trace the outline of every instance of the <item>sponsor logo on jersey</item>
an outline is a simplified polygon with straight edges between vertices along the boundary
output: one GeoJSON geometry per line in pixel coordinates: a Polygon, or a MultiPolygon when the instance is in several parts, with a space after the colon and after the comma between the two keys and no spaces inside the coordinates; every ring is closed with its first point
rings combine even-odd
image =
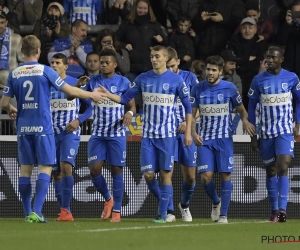
{"type": "Polygon", "coordinates": [[[148,170],[146,169],[151,169],[152,167],[152,165],[146,165],[141,167],[141,171],[148,170]]]}
{"type": "Polygon", "coordinates": [[[21,77],[28,76],[42,76],[44,72],[44,66],[42,65],[36,65],[32,66],[23,66],[19,67],[12,71],[12,77],[17,79],[21,77]]]}
{"type": "Polygon", "coordinates": [[[275,94],[262,94],[261,97],[261,102],[262,106],[276,106],[290,104],[291,102],[291,93],[289,92],[285,93],[275,94]]]}
{"type": "Polygon", "coordinates": [[[175,97],[172,93],[171,95],[167,94],[151,93],[144,92],[143,95],[143,100],[144,104],[149,105],[153,105],[170,106],[174,106],[174,99],[175,97]]]}
{"type": "Polygon", "coordinates": [[[69,101],[66,99],[51,99],[50,104],[51,110],[54,111],[68,111],[75,110],[77,109],[76,104],[76,99],[69,101]]]}
{"type": "Polygon", "coordinates": [[[41,126],[21,126],[20,128],[20,132],[27,133],[25,132],[30,133],[39,133],[43,131],[43,127],[41,126]]]}
{"type": "Polygon", "coordinates": [[[229,104],[227,103],[223,104],[209,104],[205,105],[201,104],[199,106],[200,110],[200,114],[204,116],[218,116],[229,115],[229,104]]]}
{"type": "Polygon", "coordinates": [[[122,104],[117,103],[107,98],[106,97],[102,103],[97,103],[93,102],[92,105],[95,105],[99,107],[121,107],[122,105],[122,104]]]}

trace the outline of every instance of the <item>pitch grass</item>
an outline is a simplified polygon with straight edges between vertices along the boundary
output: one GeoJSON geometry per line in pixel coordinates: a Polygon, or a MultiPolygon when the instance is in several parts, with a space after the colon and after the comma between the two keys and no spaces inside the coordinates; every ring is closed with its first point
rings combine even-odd
{"type": "Polygon", "coordinates": [[[73,222],[57,222],[51,218],[48,224],[28,224],[19,219],[0,219],[0,250],[97,250],[186,250],[210,249],[223,250],[236,250],[293,249],[300,250],[300,242],[273,244],[262,243],[261,241],[263,236],[294,236],[298,241],[300,236],[300,220],[289,220],[285,223],[270,224],[265,221],[257,220],[239,220],[231,219],[229,224],[223,225],[213,223],[207,219],[194,219],[192,223],[184,223],[178,218],[178,222],[163,224],[154,224],[148,219],[122,219],[122,223],[112,223],[98,219],[77,219],[73,222]]]}

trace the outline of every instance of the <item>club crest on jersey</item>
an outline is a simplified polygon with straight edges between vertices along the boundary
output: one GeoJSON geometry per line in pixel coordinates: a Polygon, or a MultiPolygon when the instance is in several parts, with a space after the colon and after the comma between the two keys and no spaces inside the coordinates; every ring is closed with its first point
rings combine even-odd
{"type": "Polygon", "coordinates": [[[194,97],[190,97],[190,103],[193,104],[195,103],[195,98],[194,97]]]}
{"type": "Polygon", "coordinates": [[[131,82],[130,84],[130,88],[131,88],[135,87],[136,83],[135,82],[131,82]]]}
{"type": "Polygon", "coordinates": [[[293,150],[294,146],[294,141],[291,141],[291,147],[293,150]]]}
{"type": "Polygon", "coordinates": [[[194,152],[194,159],[198,158],[197,157],[197,152],[194,152]]]}
{"type": "Polygon", "coordinates": [[[288,83],[282,83],[282,89],[286,91],[288,88],[288,83]]]}
{"type": "Polygon", "coordinates": [[[86,1],[87,5],[91,6],[92,4],[92,0],[88,0],[86,1]]]}
{"type": "Polygon", "coordinates": [[[229,159],[229,163],[232,164],[233,164],[234,160],[233,157],[230,157],[229,159]]]}
{"type": "Polygon", "coordinates": [[[238,103],[241,103],[242,102],[242,98],[239,94],[236,99],[238,103]]]}
{"type": "Polygon", "coordinates": [[[254,94],[254,90],[250,88],[248,92],[248,95],[251,96],[254,94]]]}
{"type": "Polygon", "coordinates": [[[7,86],[5,86],[3,90],[3,93],[8,93],[10,88],[7,86]]]}
{"type": "Polygon", "coordinates": [[[296,87],[296,90],[299,90],[300,88],[300,82],[299,82],[296,87]]]}
{"type": "Polygon", "coordinates": [[[111,92],[114,93],[117,91],[117,87],[115,86],[111,86],[111,92]]]}
{"type": "Polygon", "coordinates": [[[163,89],[166,90],[170,89],[169,88],[169,84],[168,83],[164,83],[163,85],[163,89]]]}
{"type": "Polygon", "coordinates": [[[219,101],[223,101],[224,99],[224,95],[222,94],[218,94],[217,98],[218,98],[219,101]]]}
{"type": "Polygon", "coordinates": [[[126,151],[123,151],[123,157],[125,160],[126,156],[126,151]]]}
{"type": "Polygon", "coordinates": [[[75,155],[75,149],[71,148],[70,150],[70,154],[73,155],[75,155]]]}
{"type": "Polygon", "coordinates": [[[189,92],[189,89],[186,87],[183,88],[183,93],[186,94],[190,93],[189,92]]]}

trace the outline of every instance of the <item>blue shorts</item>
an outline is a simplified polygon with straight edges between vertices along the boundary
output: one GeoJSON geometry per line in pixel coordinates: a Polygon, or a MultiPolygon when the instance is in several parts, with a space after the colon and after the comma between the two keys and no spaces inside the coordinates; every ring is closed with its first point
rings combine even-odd
{"type": "Polygon", "coordinates": [[[290,155],[294,158],[294,138],[292,134],[285,134],[281,135],[276,136],[278,137],[267,139],[260,139],[259,148],[260,154],[262,158],[264,166],[270,166],[274,164],[276,160],[276,156],[279,155],[290,155]]]}
{"type": "Polygon", "coordinates": [[[189,167],[196,167],[197,153],[197,148],[193,142],[189,147],[186,147],[184,144],[184,134],[178,134],[176,139],[175,146],[174,161],[177,162],[182,165],[189,167]]]}
{"type": "Polygon", "coordinates": [[[119,137],[107,137],[91,136],[91,137],[88,142],[88,163],[90,164],[95,162],[104,161],[106,160],[110,165],[122,167],[126,166],[126,138],[125,136],[119,137]]]}
{"type": "Polygon", "coordinates": [[[174,161],[175,143],[176,137],[172,137],[170,138],[142,138],[141,143],[141,150],[140,157],[141,171],[142,173],[151,171],[158,172],[161,170],[172,171],[174,161]]]}
{"type": "Polygon", "coordinates": [[[79,145],[80,141],[80,136],[77,135],[73,133],[68,133],[64,130],[62,133],[55,135],[56,155],[56,163],[58,163],[53,166],[53,173],[60,173],[60,162],[66,162],[70,163],[74,168],[75,166],[75,159],[78,152],[79,145]]]}
{"type": "Polygon", "coordinates": [[[233,170],[233,138],[222,138],[218,139],[205,140],[203,143],[203,146],[198,147],[197,153],[198,159],[198,164],[197,169],[198,173],[207,172],[231,173],[233,170]]]}
{"type": "Polygon", "coordinates": [[[19,163],[22,165],[30,165],[34,164],[41,165],[46,165],[53,166],[56,162],[55,142],[53,133],[48,135],[18,135],[18,149],[19,163]]]}

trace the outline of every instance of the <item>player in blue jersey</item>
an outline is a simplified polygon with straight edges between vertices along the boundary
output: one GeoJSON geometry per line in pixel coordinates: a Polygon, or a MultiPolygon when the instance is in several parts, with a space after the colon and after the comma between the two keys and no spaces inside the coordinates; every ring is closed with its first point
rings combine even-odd
{"type": "MultiPolygon", "coordinates": [[[[186,222],[192,222],[192,216],[189,209],[189,204],[195,188],[196,166],[197,149],[194,143],[189,147],[185,147],[184,142],[184,134],[186,129],[186,125],[184,108],[179,98],[178,99],[175,108],[176,114],[176,118],[177,136],[175,152],[174,161],[179,163],[181,166],[181,170],[183,177],[182,192],[181,201],[178,206],[180,210],[182,216],[182,220],[186,222]]],[[[191,72],[179,69],[180,60],[178,57],[176,50],[171,47],[168,47],[168,59],[167,66],[169,70],[181,76],[190,92],[192,87],[198,83],[196,75],[191,72]]],[[[166,222],[170,222],[175,221],[175,216],[173,210],[173,195],[171,195],[168,207],[167,216],[166,222]]]]}
{"type": "Polygon", "coordinates": [[[150,54],[153,70],[140,74],[131,85],[131,88],[123,95],[119,96],[107,91],[103,88],[106,93],[108,98],[118,103],[127,103],[137,94],[141,93],[143,98],[143,137],[141,143],[141,151],[140,158],[141,170],[151,193],[159,200],[159,214],[157,218],[152,221],[155,223],[165,223],[167,215],[167,208],[170,196],[172,192],[172,173],[175,149],[175,143],[177,131],[176,128],[175,105],[178,96],[181,100],[185,108],[186,118],[186,130],[184,138],[185,146],[190,146],[192,142],[191,133],[191,106],[189,100],[189,91],[183,80],[179,75],[172,72],[167,69],[166,64],[168,60],[168,52],[166,47],[162,46],[154,46],[151,50],[150,54]],[[157,171],[160,175],[160,186],[154,175],[157,171]]]}
{"type": "MultiPolygon", "coordinates": [[[[72,198],[74,179],[72,173],[72,169],[75,165],[75,159],[77,154],[80,141],[80,124],[89,118],[92,114],[92,109],[90,100],[84,99],[75,99],[69,102],[65,93],[55,90],[52,86],[51,93],[51,107],[52,117],[55,139],[57,164],[53,169],[52,175],[54,179],[55,194],[61,209],[59,218],[55,219],[58,221],[75,221],[70,210],[70,202],[72,198]],[[84,113],[80,116],[79,115],[80,104],[83,104],[86,108],[84,113]]],[[[58,53],[53,56],[51,63],[51,67],[59,74],[60,78],[67,82],[72,86],[76,86],[78,79],[66,75],[66,71],[68,66],[68,59],[63,53],[58,53]]]]}
{"type": "MultiPolygon", "coordinates": [[[[102,103],[98,104],[93,103],[93,122],[92,135],[88,143],[88,162],[92,181],[96,189],[105,199],[104,209],[101,216],[102,220],[106,220],[112,215],[111,222],[121,222],[121,208],[124,190],[123,175],[123,169],[126,165],[126,127],[131,123],[132,117],[136,111],[134,98],[126,106],[126,113],[124,106],[108,99],[102,103]],[[111,165],[111,172],[113,183],[113,197],[110,193],[105,179],[102,174],[102,170],[105,160],[111,165]]],[[[119,96],[125,93],[130,87],[130,82],[127,78],[114,73],[117,66],[116,55],[115,51],[111,49],[103,49],[100,53],[100,66],[101,74],[95,75],[91,75],[89,80],[84,88],[85,90],[92,91],[100,85],[104,86],[110,93],[115,94],[119,96]]]]}
{"type": "MultiPolygon", "coordinates": [[[[51,118],[50,101],[50,92],[51,87],[73,96],[80,98],[92,99],[97,102],[103,100],[103,94],[97,90],[91,93],[66,84],[53,69],[37,62],[41,52],[41,43],[37,37],[30,35],[23,38],[22,43],[22,51],[25,56],[24,63],[10,73],[8,77],[6,85],[3,92],[4,94],[1,105],[8,113],[12,117],[17,117],[18,149],[19,163],[21,164],[19,182],[19,190],[24,210],[25,218],[25,222],[47,222],[42,214],[42,207],[45,200],[49,185],[51,172],[56,159],[53,129],[51,118]],[[36,189],[34,202],[32,210],[31,203],[31,183],[30,179],[34,165],[38,165],[39,169],[39,174],[36,183],[36,189]],[[10,104],[10,99],[15,96],[17,103],[17,109],[10,104]]],[[[80,78],[80,83],[87,80],[84,78],[80,78]]]]}
{"type": "Polygon", "coordinates": [[[211,216],[212,221],[222,223],[228,223],[227,217],[227,213],[231,197],[232,188],[231,175],[233,168],[233,143],[231,127],[232,125],[231,113],[234,107],[240,115],[243,125],[243,129],[251,135],[254,135],[254,126],[248,120],[248,115],[242,103],[242,99],[236,87],[233,83],[222,80],[220,78],[224,64],[223,59],[219,56],[211,56],[206,59],[206,79],[193,87],[191,94],[191,100],[193,111],[192,134],[196,145],[199,146],[197,152],[198,162],[197,166],[198,170],[201,174],[201,184],[207,194],[213,202],[211,216]],[[215,189],[212,179],[214,172],[219,172],[221,181],[221,200],[215,189]],[[198,112],[200,112],[200,122],[198,134],[196,131],[195,119],[198,112]]]}
{"type": "MultiPolygon", "coordinates": [[[[294,155],[294,140],[293,135],[298,136],[300,117],[300,85],[298,77],[293,73],[281,68],[283,60],[283,51],[278,47],[270,47],[266,54],[267,70],[255,76],[248,93],[249,101],[249,105],[248,109],[249,115],[249,121],[255,124],[255,109],[258,103],[260,107],[259,113],[260,131],[259,135],[260,139],[259,146],[259,151],[266,170],[266,184],[268,195],[272,210],[271,216],[269,222],[285,222],[287,217],[286,212],[289,190],[288,168],[294,155]],[[296,125],[293,131],[293,117],[292,94],[296,101],[296,125]]],[[[256,135],[251,138],[251,146],[253,150],[257,150],[258,146],[258,140],[256,135]]]]}

